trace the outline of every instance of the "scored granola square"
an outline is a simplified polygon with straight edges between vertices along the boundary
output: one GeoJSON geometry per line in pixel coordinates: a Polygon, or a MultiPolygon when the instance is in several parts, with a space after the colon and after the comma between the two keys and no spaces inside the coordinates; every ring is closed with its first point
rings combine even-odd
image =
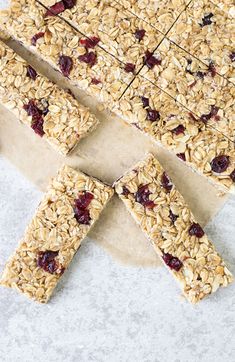
{"type": "MultiPolygon", "coordinates": [[[[127,10],[120,4],[112,0],[102,1],[96,0],[86,2],[82,1],[77,1],[73,7],[65,10],[60,13],[60,17],[66,20],[75,28],[80,32],[86,35],[90,39],[81,39],[81,42],[91,48],[93,44],[97,44],[121,61],[126,64],[125,68],[127,72],[133,73],[137,72],[143,64],[143,60],[147,53],[154,51],[157,46],[163,38],[163,34],[159,32],[153,27],[145,21],[137,17],[127,10]]],[[[45,16],[52,16],[54,10],[59,6],[54,1],[48,0],[41,1],[49,10],[45,11],[45,16]]]]}
{"type": "Polygon", "coordinates": [[[190,0],[116,0],[121,4],[127,9],[129,10],[137,16],[148,22],[157,29],[165,34],[166,34],[173,24],[174,22],[180,14],[186,7],[189,4],[190,0]]]}
{"type": "Polygon", "coordinates": [[[113,107],[113,111],[125,121],[139,129],[147,135],[152,137],[156,142],[175,154],[190,167],[195,171],[207,177],[208,181],[212,183],[221,190],[233,193],[235,192],[235,144],[213,128],[203,123],[202,121],[167,94],[147,80],[138,76],[127,90],[119,102],[113,107]]]}
{"type": "Polygon", "coordinates": [[[45,139],[62,154],[66,154],[76,146],[80,139],[84,137],[96,127],[99,122],[97,118],[85,107],[78,103],[74,97],[67,92],[59,88],[53,83],[43,76],[39,74],[18,55],[10,48],[0,41],[0,101],[7,109],[14,113],[19,120],[32,128],[34,132],[45,139]]]}
{"type": "Polygon", "coordinates": [[[157,85],[160,88],[166,92],[191,111],[195,113],[203,122],[208,123],[220,131],[232,141],[235,141],[235,105],[234,101],[235,95],[235,89],[234,85],[223,77],[217,74],[213,64],[208,66],[203,63],[167,39],[164,40],[155,52],[153,56],[156,61],[154,66],[147,61],[140,74],[157,85]],[[224,131],[225,122],[228,126],[224,131]]]}
{"type": "Polygon", "coordinates": [[[205,0],[198,0],[192,2],[186,10],[181,15],[168,34],[169,38],[193,55],[208,65],[213,64],[218,72],[219,73],[235,83],[235,23],[228,17],[227,13],[221,10],[215,5],[205,0]]]}
{"type": "Polygon", "coordinates": [[[169,177],[159,163],[152,155],[148,155],[145,159],[134,166],[132,170],[128,172],[114,184],[117,193],[136,222],[152,243],[157,253],[172,273],[180,285],[186,298],[191,302],[195,303],[214,292],[221,286],[226,287],[233,279],[232,275],[226,266],[223,260],[217,252],[214,246],[196,220],[182,196],[176,189],[169,177]]]}
{"type": "Polygon", "coordinates": [[[20,4],[17,0],[11,0],[11,5],[8,11],[0,11],[0,27],[35,54],[44,60],[70,80],[72,84],[85,91],[89,94],[96,97],[102,102],[109,102],[118,99],[134,77],[132,73],[127,73],[124,69],[125,65],[102,49],[97,44],[93,49],[89,49],[79,41],[85,38],[64,21],[57,17],[45,17],[45,8],[41,5],[33,0],[21,0],[20,4]]]}
{"type": "Polygon", "coordinates": [[[82,241],[98,218],[100,214],[113,194],[113,189],[100,181],[67,166],[63,166],[58,173],[49,186],[48,190],[37,210],[36,214],[27,228],[23,238],[15,252],[6,265],[1,278],[0,284],[7,287],[15,288],[32,299],[45,304],[51,296],[60,278],[69,265],[73,257],[80,246],[82,241]]]}

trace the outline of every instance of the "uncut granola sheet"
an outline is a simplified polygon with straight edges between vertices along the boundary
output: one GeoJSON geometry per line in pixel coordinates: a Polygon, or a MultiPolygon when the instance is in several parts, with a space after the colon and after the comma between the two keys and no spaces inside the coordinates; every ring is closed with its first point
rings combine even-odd
{"type": "Polygon", "coordinates": [[[234,101],[235,95],[235,89],[234,84],[230,82],[215,72],[214,67],[209,67],[167,39],[164,40],[153,55],[158,61],[158,65],[149,68],[146,64],[141,71],[140,74],[166,92],[208,124],[211,125],[221,132],[231,140],[235,141],[235,105],[234,101]],[[226,123],[226,128],[223,127],[226,123]]]}
{"type": "Polygon", "coordinates": [[[214,292],[221,286],[226,286],[233,281],[232,275],[213,245],[195,219],[180,193],[176,189],[159,163],[152,155],[148,155],[144,160],[140,162],[115,183],[115,189],[119,196],[134,219],[153,244],[156,251],[163,261],[169,268],[179,283],[185,296],[190,302],[195,303],[214,292]]]}
{"type": "Polygon", "coordinates": [[[89,176],[75,170],[67,166],[65,166],[59,170],[58,174],[52,181],[45,196],[40,204],[34,217],[28,227],[22,241],[17,249],[6,265],[0,281],[1,285],[17,289],[32,299],[45,304],[49,299],[60,278],[69,265],[74,255],[80,246],[82,241],[98,218],[101,212],[113,194],[113,189],[99,181],[89,176]]]}
{"type": "Polygon", "coordinates": [[[45,17],[45,8],[35,1],[23,0],[12,0],[10,8],[5,11],[0,11],[0,27],[16,40],[21,43],[40,58],[44,60],[48,63],[55,69],[59,71],[69,79],[71,83],[92,96],[95,96],[101,103],[112,102],[119,98],[133,78],[133,73],[126,72],[124,69],[124,64],[120,62],[98,46],[88,49],[80,43],[80,39],[86,39],[64,21],[57,17],[45,17]],[[40,33],[40,37],[35,43],[34,38],[40,33]]]}
{"type": "Polygon", "coordinates": [[[0,41],[0,100],[3,105],[12,112],[22,122],[28,125],[38,134],[45,139],[61,153],[65,154],[72,150],[77,144],[81,138],[85,136],[97,126],[98,120],[87,108],[83,106],[71,95],[58,87],[46,78],[39,74],[11,49],[0,41]],[[32,118],[24,107],[28,107],[29,103],[31,108],[35,106],[34,113],[37,113],[32,118]]]}
{"type": "Polygon", "coordinates": [[[235,22],[230,19],[227,13],[223,11],[214,4],[205,0],[196,0],[191,3],[184,13],[183,12],[170,31],[168,37],[180,46],[193,55],[208,65],[211,63],[215,64],[216,71],[227,78],[235,84],[235,22]]]}
{"type": "MultiPolygon", "coordinates": [[[[96,38],[99,40],[98,45],[117,58],[122,62],[135,65],[134,72],[138,72],[143,64],[143,58],[147,50],[152,53],[163,38],[163,34],[158,31],[152,26],[145,21],[137,17],[127,10],[120,4],[113,0],[104,1],[96,0],[90,1],[77,1],[75,5],[70,9],[65,10],[58,15],[66,20],[75,28],[79,31],[92,39],[96,38]]],[[[54,0],[42,0],[42,4],[53,11],[53,5],[56,4],[54,0]]]]}
{"type": "Polygon", "coordinates": [[[235,189],[234,185],[235,179],[235,145],[219,132],[211,127],[207,127],[203,122],[188,111],[171,97],[150,82],[138,76],[127,90],[121,100],[115,104],[113,111],[121,117],[125,121],[139,129],[147,135],[151,136],[154,140],[167,149],[180,157],[194,171],[203,175],[218,188],[224,191],[235,193],[235,189]],[[229,159],[228,165],[224,167],[223,171],[215,172],[214,161],[223,155],[229,159]]]}

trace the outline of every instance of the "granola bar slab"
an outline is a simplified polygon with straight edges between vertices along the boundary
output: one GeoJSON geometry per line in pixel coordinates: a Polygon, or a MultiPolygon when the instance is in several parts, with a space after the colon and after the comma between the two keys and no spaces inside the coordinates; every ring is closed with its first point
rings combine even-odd
{"type": "Polygon", "coordinates": [[[99,100],[105,103],[118,99],[133,78],[133,74],[125,71],[124,64],[120,62],[98,46],[88,50],[86,46],[81,44],[80,41],[84,36],[80,34],[64,21],[57,17],[45,17],[45,8],[35,1],[23,0],[12,0],[9,10],[0,12],[0,26],[12,36],[16,40],[20,42],[31,51],[39,57],[44,60],[69,79],[72,84],[85,91],[99,100]]]}
{"type": "MultiPolygon", "coordinates": [[[[158,31],[152,26],[145,21],[137,17],[127,10],[120,4],[113,0],[99,1],[101,0],[93,0],[91,1],[77,1],[74,6],[59,13],[60,16],[66,20],[75,28],[80,32],[86,35],[90,39],[81,39],[82,42],[92,47],[95,42],[109,53],[117,58],[121,61],[126,64],[126,68],[130,72],[137,72],[143,64],[143,58],[148,50],[152,53],[163,38],[163,34],[158,31]]],[[[52,0],[43,0],[42,2],[49,10],[45,11],[47,16],[51,16],[53,9],[57,9],[59,3],[52,0]]]]}
{"type": "Polygon", "coordinates": [[[39,74],[18,55],[10,48],[0,41],[0,102],[8,109],[15,114],[18,119],[32,128],[36,134],[44,138],[61,153],[65,154],[72,150],[77,144],[81,138],[85,136],[97,126],[98,122],[97,118],[85,107],[78,103],[74,97],[67,92],[59,88],[45,77],[39,74]]]}
{"type": "MultiPolygon", "coordinates": [[[[119,102],[115,104],[113,111],[120,116],[123,120],[139,129],[147,135],[152,137],[156,142],[178,156],[183,161],[194,171],[203,175],[218,188],[224,191],[234,193],[235,191],[235,144],[227,139],[225,136],[211,127],[207,126],[198,118],[162,90],[154,85],[150,82],[138,76],[127,90],[119,102]],[[220,162],[224,163],[223,167],[219,167],[220,162]]],[[[227,126],[225,121],[224,127],[227,126]]]]}
{"type": "Polygon", "coordinates": [[[223,11],[214,4],[205,0],[192,1],[184,13],[182,13],[170,31],[168,37],[187,51],[208,65],[213,63],[217,72],[226,77],[235,83],[235,22],[230,19],[227,13],[223,11]]]}
{"type": "Polygon", "coordinates": [[[234,102],[235,92],[235,88],[233,84],[215,72],[215,67],[212,65],[208,66],[179,47],[167,39],[164,40],[153,55],[155,62],[153,66],[149,59],[140,73],[147,79],[151,81],[174,98],[183,105],[193,112],[206,123],[211,125],[221,132],[231,140],[234,141],[235,137],[235,106],[234,102]],[[224,120],[229,124],[229,128],[224,129],[224,120]]]}
{"type": "Polygon", "coordinates": [[[153,26],[154,26],[159,30],[165,34],[170,29],[174,22],[180,14],[186,7],[191,0],[118,0],[118,2],[122,4],[125,8],[129,10],[137,16],[148,22],[153,26]]]}
{"type": "Polygon", "coordinates": [[[15,252],[6,265],[0,283],[4,286],[14,288],[25,294],[30,298],[42,303],[46,303],[49,299],[60,278],[69,265],[74,255],[80,246],[82,241],[98,218],[101,212],[113,194],[113,189],[99,181],[89,176],[75,170],[67,166],[65,166],[59,170],[58,174],[52,181],[45,196],[40,204],[34,217],[28,227],[23,238],[15,252]]]}
{"type": "Polygon", "coordinates": [[[233,278],[220,255],[219,255],[201,227],[197,222],[183,198],[172,183],[169,177],[165,172],[159,163],[152,155],[148,155],[145,159],[136,165],[120,179],[115,184],[115,190],[136,222],[152,243],[157,253],[172,273],[180,285],[186,298],[192,303],[196,303],[208,295],[214,292],[221,286],[226,286],[232,282],[233,278]]]}

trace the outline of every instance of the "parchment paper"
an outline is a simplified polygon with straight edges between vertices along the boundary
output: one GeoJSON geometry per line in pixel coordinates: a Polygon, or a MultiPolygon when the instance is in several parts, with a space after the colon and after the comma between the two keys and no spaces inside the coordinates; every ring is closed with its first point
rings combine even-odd
{"type": "MultiPolygon", "coordinates": [[[[33,133],[32,130],[23,125],[8,111],[0,104],[0,153],[16,165],[28,179],[32,181],[39,189],[45,190],[50,177],[54,175],[62,164],[66,163],[111,184],[116,179],[148,152],[154,153],[162,164],[179,190],[185,198],[198,221],[204,226],[212,218],[225,202],[226,196],[218,196],[218,191],[213,187],[202,177],[194,173],[175,157],[156,145],[147,137],[140,132],[109,113],[101,110],[95,101],[78,90],[72,87],[56,72],[44,63],[38,60],[15,42],[12,41],[8,43],[33,66],[39,71],[44,74],[64,88],[70,88],[76,98],[91,109],[101,121],[97,130],[81,141],[72,154],[66,157],[60,155],[55,151],[42,139],[33,133]]],[[[110,253],[113,257],[126,264],[155,267],[159,265],[160,261],[153,250],[149,242],[143,235],[129,215],[121,201],[115,195],[89,235],[92,239],[110,253]]]]}

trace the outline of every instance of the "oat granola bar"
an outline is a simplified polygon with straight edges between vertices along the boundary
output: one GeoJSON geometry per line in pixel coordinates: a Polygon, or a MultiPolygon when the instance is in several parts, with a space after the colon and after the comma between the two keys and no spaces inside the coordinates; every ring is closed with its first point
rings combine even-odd
{"type": "Polygon", "coordinates": [[[211,0],[211,2],[212,2],[216,5],[221,9],[227,12],[230,17],[234,19],[235,17],[235,4],[234,0],[211,0]]]}
{"type": "Polygon", "coordinates": [[[127,86],[133,78],[133,74],[124,70],[125,65],[110,55],[97,45],[90,49],[80,41],[87,39],[81,34],[80,34],[58,17],[53,16],[49,17],[45,17],[45,8],[34,0],[12,0],[10,8],[6,11],[0,11],[0,28],[8,32],[13,38],[21,43],[40,58],[44,60],[70,80],[72,84],[85,91],[89,94],[96,97],[100,101],[104,103],[110,102],[119,98],[127,86]]]}
{"type": "Polygon", "coordinates": [[[209,67],[167,39],[164,40],[155,52],[152,58],[156,59],[154,66],[147,61],[140,74],[157,85],[160,88],[166,92],[191,111],[193,112],[204,122],[211,125],[221,132],[231,140],[235,141],[235,105],[234,101],[235,93],[235,89],[234,84],[230,82],[223,77],[216,73],[216,69],[212,63],[209,67]],[[226,121],[228,125],[224,130],[224,122],[226,121]]]}
{"type": "Polygon", "coordinates": [[[27,229],[22,241],[17,249],[6,265],[0,282],[1,285],[17,289],[32,299],[45,304],[49,299],[60,278],[69,265],[73,257],[80,246],[82,241],[98,218],[101,212],[113,194],[113,189],[99,181],[87,175],[77,171],[67,166],[65,166],[59,170],[58,174],[52,181],[45,196],[40,204],[34,217],[27,229]]]}
{"type": "Polygon", "coordinates": [[[223,11],[214,4],[205,0],[196,0],[189,5],[185,12],[182,13],[170,31],[168,37],[180,46],[209,66],[212,62],[217,70],[216,71],[235,83],[235,22],[230,19],[227,13],[223,11]]]}
{"type": "Polygon", "coordinates": [[[115,190],[136,222],[152,243],[157,253],[176,278],[180,285],[186,298],[192,303],[196,303],[208,295],[214,292],[221,286],[227,286],[233,279],[232,275],[199,224],[198,224],[180,193],[178,192],[168,176],[159,163],[152,155],[148,155],[148,157],[136,165],[120,179],[115,184],[115,190]]]}
{"type": "Polygon", "coordinates": [[[227,139],[225,136],[211,127],[205,125],[202,121],[167,94],[147,80],[138,76],[127,90],[119,102],[115,104],[113,111],[120,116],[123,120],[139,129],[147,135],[152,137],[159,145],[163,146],[171,152],[175,154],[190,167],[195,171],[206,177],[210,182],[223,191],[235,193],[235,144],[227,139]]]}
{"type": "Polygon", "coordinates": [[[97,118],[85,107],[78,103],[74,97],[67,92],[59,88],[45,77],[39,74],[18,55],[10,48],[0,41],[0,102],[9,110],[14,113],[19,120],[32,128],[35,133],[44,138],[61,153],[65,154],[72,150],[77,144],[81,138],[85,136],[97,126],[98,122],[97,118]]]}
{"type": "Polygon", "coordinates": [[[118,0],[118,2],[137,16],[142,19],[148,22],[157,29],[166,34],[182,11],[184,10],[190,1],[191,0],[118,0]]]}
{"type": "Polygon", "coordinates": [[[154,51],[157,46],[163,38],[163,34],[158,31],[152,26],[145,21],[137,17],[127,10],[120,4],[113,0],[100,1],[100,0],[85,1],[78,0],[70,9],[61,7],[61,1],[57,2],[54,0],[43,0],[42,3],[49,9],[45,12],[46,16],[51,16],[59,12],[59,16],[66,20],[76,29],[80,32],[86,35],[90,39],[81,39],[88,46],[96,43],[109,53],[117,58],[125,64],[125,68],[131,73],[137,72],[143,64],[143,58],[150,52],[154,51]]]}

